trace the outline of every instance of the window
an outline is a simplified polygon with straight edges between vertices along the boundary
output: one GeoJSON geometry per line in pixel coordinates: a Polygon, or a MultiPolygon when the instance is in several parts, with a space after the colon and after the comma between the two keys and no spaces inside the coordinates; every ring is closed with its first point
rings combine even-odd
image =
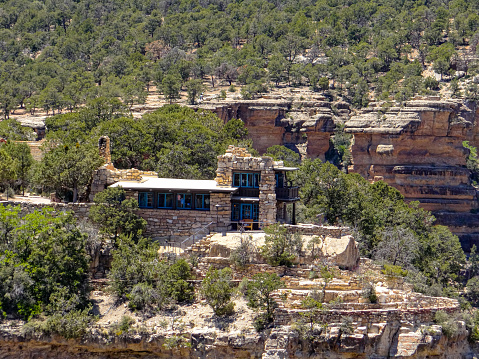
{"type": "Polygon", "coordinates": [[[196,194],[195,197],[195,209],[202,210],[210,210],[210,195],[208,194],[196,194]]]}
{"type": "Polygon", "coordinates": [[[241,179],[240,181],[241,175],[240,173],[234,173],[233,176],[233,186],[236,187],[240,187],[241,179]]]}
{"type": "Polygon", "coordinates": [[[254,173],[253,176],[253,187],[255,188],[259,188],[260,176],[260,174],[258,173],[254,173]]]}
{"type": "Polygon", "coordinates": [[[177,196],[177,209],[191,209],[192,207],[192,195],[187,193],[178,193],[177,196]]]}
{"type": "Polygon", "coordinates": [[[259,188],[260,177],[260,173],[234,173],[233,176],[233,186],[236,187],[244,187],[255,188],[259,188]]]}
{"type": "Polygon", "coordinates": [[[174,198],[172,193],[159,193],[158,196],[158,208],[173,208],[173,200],[174,198]]]}
{"type": "Polygon", "coordinates": [[[138,196],[139,206],[141,208],[153,208],[153,193],[151,192],[139,192],[139,198],[138,196]]]}
{"type": "Polygon", "coordinates": [[[238,203],[233,203],[232,206],[232,214],[231,219],[234,221],[239,221],[240,219],[240,204],[238,203]]]}
{"type": "Polygon", "coordinates": [[[284,174],[282,173],[277,173],[276,176],[276,188],[284,188],[284,174]]]}

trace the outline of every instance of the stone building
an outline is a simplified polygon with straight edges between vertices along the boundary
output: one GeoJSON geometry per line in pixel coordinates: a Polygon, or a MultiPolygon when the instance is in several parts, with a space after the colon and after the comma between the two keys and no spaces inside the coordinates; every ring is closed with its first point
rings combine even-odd
{"type": "Polygon", "coordinates": [[[147,235],[172,239],[184,238],[192,235],[206,227],[213,231],[238,230],[241,226],[247,229],[260,229],[266,225],[277,222],[288,223],[295,223],[295,202],[299,199],[297,187],[288,186],[287,173],[297,169],[283,166],[283,162],[277,162],[268,157],[252,157],[246,149],[230,146],[224,155],[218,156],[218,166],[215,180],[198,180],[163,178],[158,178],[156,172],[143,172],[136,169],[118,170],[113,167],[109,151],[109,138],[103,137],[99,141],[100,152],[108,162],[96,171],[93,177],[91,197],[109,186],[114,187],[122,186],[126,191],[129,197],[137,199],[139,206],[139,213],[147,222],[147,235]]]}

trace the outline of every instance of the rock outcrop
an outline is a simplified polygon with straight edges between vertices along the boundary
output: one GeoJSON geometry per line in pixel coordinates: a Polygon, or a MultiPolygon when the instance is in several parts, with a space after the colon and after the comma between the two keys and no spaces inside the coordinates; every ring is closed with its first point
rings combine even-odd
{"type": "Polygon", "coordinates": [[[372,181],[381,179],[399,190],[407,200],[419,200],[423,207],[431,211],[448,210],[464,212],[477,207],[476,192],[470,181],[470,172],[466,167],[466,151],[462,144],[464,140],[472,139],[475,114],[473,110],[458,102],[434,100],[418,100],[407,102],[404,107],[391,107],[385,111],[374,104],[346,122],[345,131],[354,135],[354,143],[352,147],[352,164],[349,171],[355,172],[372,181]]]}
{"type": "Polygon", "coordinates": [[[439,223],[447,225],[457,234],[461,236],[463,245],[466,249],[479,240],[479,234],[471,225],[477,221],[476,216],[468,212],[478,207],[476,188],[472,184],[470,171],[466,167],[467,150],[463,147],[463,141],[469,141],[474,147],[479,144],[478,132],[479,125],[475,122],[478,114],[475,103],[466,103],[462,101],[444,100],[437,98],[418,98],[405,103],[403,107],[382,107],[374,103],[348,120],[345,125],[345,131],[354,135],[354,142],[351,148],[352,154],[352,163],[349,170],[360,174],[370,181],[382,180],[396,188],[410,201],[416,200],[420,202],[421,206],[437,215],[439,223]],[[469,221],[461,225],[453,220],[450,215],[457,219],[454,213],[466,214],[469,221]]]}
{"type": "Polygon", "coordinates": [[[360,256],[359,251],[357,244],[354,239],[351,235],[347,235],[339,238],[334,238],[328,237],[324,238],[322,248],[323,255],[336,265],[342,268],[354,268],[358,264],[360,256]]]}
{"type": "Polygon", "coordinates": [[[283,145],[311,158],[320,158],[324,160],[330,145],[329,139],[335,128],[335,123],[345,121],[349,114],[349,106],[343,102],[333,103],[328,101],[320,95],[316,95],[307,100],[279,99],[265,99],[248,101],[240,100],[234,102],[210,103],[202,105],[201,108],[208,109],[212,111],[225,122],[234,118],[242,120],[248,129],[250,138],[252,139],[254,148],[261,153],[265,152],[268,147],[275,145],[283,145]]]}

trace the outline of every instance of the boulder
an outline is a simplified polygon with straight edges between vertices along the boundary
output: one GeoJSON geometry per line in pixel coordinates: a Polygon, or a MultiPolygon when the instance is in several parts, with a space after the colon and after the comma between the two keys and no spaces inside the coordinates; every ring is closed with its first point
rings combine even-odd
{"type": "Polygon", "coordinates": [[[208,256],[211,257],[216,257],[229,258],[231,253],[231,249],[223,245],[217,243],[213,243],[212,245],[211,243],[210,250],[208,256]]]}
{"type": "Polygon", "coordinates": [[[323,242],[322,251],[325,256],[329,258],[332,263],[342,268],[351,269],[357,266],[359,262],[360,257],[359,250],[357,244],[354,239],[352,235],[348,235],[338,238],[326,237],[323,242]]]}

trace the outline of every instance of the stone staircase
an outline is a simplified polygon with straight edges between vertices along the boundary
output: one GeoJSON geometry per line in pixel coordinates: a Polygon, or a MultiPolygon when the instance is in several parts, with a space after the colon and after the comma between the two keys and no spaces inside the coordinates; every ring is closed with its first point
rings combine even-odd
{"type": "Polygon", "coordinates": [[[211,239],[215,234],[216,233],[211,233],[201,239],[185,249],[181,255],[184,257],[187,257],[191,255],[195,255],[200,257],[204,257],[205,256],[209,253],[211,243],[211,239]]]}

